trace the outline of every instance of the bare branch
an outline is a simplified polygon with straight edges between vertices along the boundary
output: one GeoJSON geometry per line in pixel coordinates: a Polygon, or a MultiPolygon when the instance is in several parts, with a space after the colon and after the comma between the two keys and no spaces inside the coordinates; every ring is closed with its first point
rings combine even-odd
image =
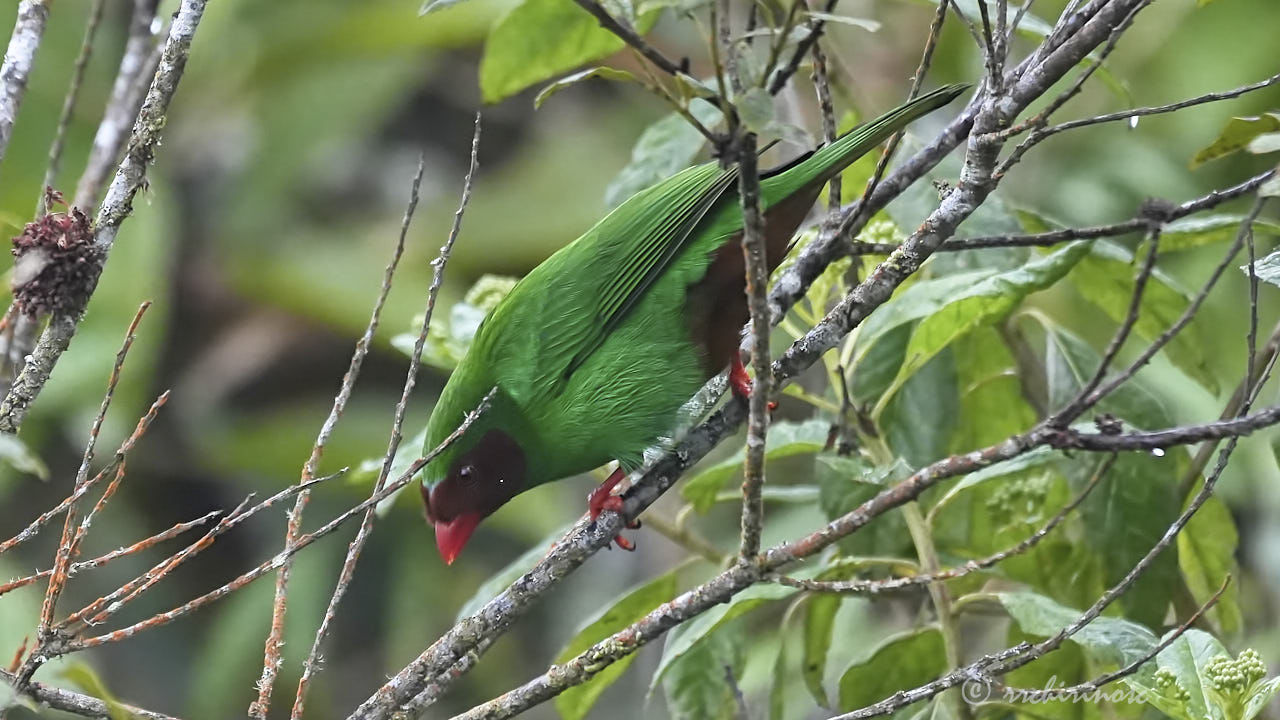
{"type": "MultiPolygon", "coordinates": [[[[95,243],[105,261],[121,225],[132,211],[132,200],[140,188],[161,136],[168,107],[183,73],[193,37],[203,13],[207,0],[183,0],[173,23],[156,73],[134,127],[128,148],[95,221],[95,243]]],[[[84,308],[80,307],[67,312],[55,314],[21,373],[0,405],[0,431],[14,433],[19,428],[30,406],[43,387],[62,352],[69,346],[84,308]]],[[[100,275],[102,265],[85,269],[94,283],[100,275]]]]}
{"type": "Polygon", "coordinates": [[[96,36],[103,14],[105,0],[93,0],[83,39],[79,53],[75,61],[73,72],[60,114],[43,181],[40,190],[35,215],[38,219],[46,210],[46,189],[54,185],[60,166],[67,133],[76,105],[86,69],[94,48],[96,36]]]}
{"type": "MultiPolygon", "coordinates": [[[[40,704],[53,709],[90,718],[100,718],[107,720],[113,717],[113,707],[102,700],[91,696],[31,681],[21,691],[40,704]]],[[[174,717],[125,704],[115,704],[114,710],[126,712],[132,718],[143,720],[180,720],[174,717]]],[[[17,679],[13,674],[0,669],[0,682],[16,687],[17,679]]]]}
{"type": "Polygon", "coordinates": [[[1114,463],[1117,456],[1113,454],[1095,471],[1084,488],[1049,521],[1030,536],[1015,545],[981,559],[972,560],[958,567],[940,571],[879,580],[820,581],[794,578],[783,575],[770,576],[771,581],[812,592],[827,592],[872,595],[907,589],[916,589],[943,581],[962,577],[971,573],[987,569],[1010,557],[1023,554],[1035,546],[1057,527],[1066,517],[1078,507],[1106,475],[1114,463]]]}
{"type": "MultiPolygon", "coordinates": [[[[434,271],[424,311],[423,323],[415,342],[401,397],[396,406],[389,443],[373,492],[377,495],[385,486],[401,440],[406,409],[416,381],[423,349],[448,260],[460,232],[463,216],[470,199],[478,163],[478,154],[481,129],[481,114],[476,113],[469,166],[465,177],[461,200],[447,239],[432,264],[434,271]]],[[[302,718],[307,688],[311,678],[318,669],[321,646],[329,626],[333,622],[337,608],[353,577],[360,553],[372,529],[376,505],[366,510],[357,534],[350,544],[339,578],[304,666],[297,690],[291,716],[295,720],[302,718]]],[[[425,167],[425,156],[421,156],[411,192],[410,200],[401,227],[401,245],[417,204],[421,178],[425,167]]]]}
{"type": "Polygon", "coordinates": [[[0,69],[0,161],[4,158],[35,60],[48,21],[51,0],[23,0],[19,4],[13,32],[0,69]]]}

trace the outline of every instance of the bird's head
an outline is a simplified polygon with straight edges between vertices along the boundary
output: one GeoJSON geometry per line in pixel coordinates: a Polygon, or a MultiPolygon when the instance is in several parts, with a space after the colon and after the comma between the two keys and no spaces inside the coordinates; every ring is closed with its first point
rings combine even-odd
{"type": "MultiPolygon", "coordinates": [[[[441,556],[450,565],[463,548],[481,520],[491,514],[525,488],[526,474],[525,454],[518,443],[501,429],[488,429],[468,447],[457,448],[440,456],[440,464],[432,463],[428,465],[421,488],[428,520],[434,525],[437,546],[441,556]],[[433,466],[442,470],[433,472],[433,466]]],[[[468,438],[465,434],[456,444],[461,444],[468,438]]]]}

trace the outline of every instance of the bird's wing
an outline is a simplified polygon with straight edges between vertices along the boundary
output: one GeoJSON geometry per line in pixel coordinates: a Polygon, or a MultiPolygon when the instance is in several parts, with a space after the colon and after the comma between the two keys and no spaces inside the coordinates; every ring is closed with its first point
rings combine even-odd
{"type": "Polygon", "coordinates": [[[667,269],[694,235],[695,229],[708,212],[736,181],[737,169],[721,170],[711,163],[690,169],[631,199],[592,230],[603,234],[625,233],[625,244],[610,238],[593,238],[606,250],[597,257],[612,267],[590,269],[609,273],[599,283],[599,293],[592,321],[584,324],[572,347],[572,355],[563,370],[562,378],[567,380],[604,342],[667,269]]]}

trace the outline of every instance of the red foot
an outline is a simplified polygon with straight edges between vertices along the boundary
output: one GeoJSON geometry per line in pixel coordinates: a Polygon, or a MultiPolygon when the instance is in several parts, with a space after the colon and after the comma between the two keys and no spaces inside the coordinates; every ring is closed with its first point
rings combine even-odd
{"type": "MultiPolygon", "coordinates": [[[[753,385],[753,381],[748,374],[739,353],[734,353],[728,377],[730,387],[734,395],[745,400],[749,398],[753,385]]],[[[770,401],[767,406],[770,411],[776,410],[778,402],[770,401]]]]}
{"type": "MultiPolygon", "coordinates": [[[[595,521],[601,513],[607,510],[622,514],[624,507],[622,497],[612,494],[613,490],[627,475],[619,466],[605,481],[588,495],[588,509],[591,520],[595,521]]],[[[612,540],[622,549],[633,552],[635,545],[620,534],[612,540]]],[[[628,521],[627,527],[632,529],[641,527],[638,520],[628,521]]]]}

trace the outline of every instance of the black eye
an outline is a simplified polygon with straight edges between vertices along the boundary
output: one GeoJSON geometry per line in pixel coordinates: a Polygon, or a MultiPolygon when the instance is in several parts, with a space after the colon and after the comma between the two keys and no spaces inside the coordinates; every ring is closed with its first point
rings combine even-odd
{"type": "Polygon", "coordinates": [[[460,479],[465,481],[471,479],[475,471],[473,465],[464,465],[459,471],[459,475],[460,479]]]}

